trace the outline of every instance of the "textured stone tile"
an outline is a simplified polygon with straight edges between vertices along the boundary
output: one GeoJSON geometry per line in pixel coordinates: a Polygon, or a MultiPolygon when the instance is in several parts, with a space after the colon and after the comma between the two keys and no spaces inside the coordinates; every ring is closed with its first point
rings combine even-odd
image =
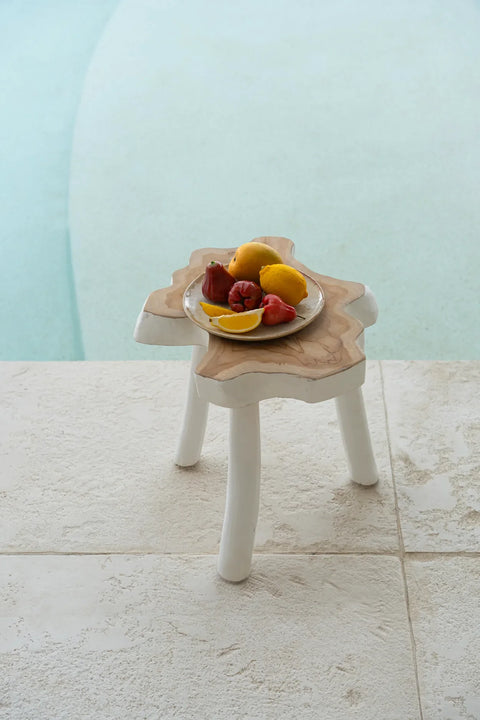
{"type": "Polygon", "coordinates": [[[368,488],[355,485],[350,481],[333,400],[315,405],[287,399],[275,399],[261,404],[262,442],[262,471],[261,508],[257,533],[257,547],[270,550],[296,552],[396,550],[398,543],[391,473],[379,368],[378,363],[372,361],[368,366],[364,394],[372,442],[380,476],[379,484],[368,488]]]}
{"type": "Polygon", "coordinates": [[[415,639],[421,700],[424,720],[477,720],[480,716],[480,612],[479,607],[480,585],[480,557],[445,557],[440,556],[428,560],[408,559],[406,565],[411,617],[415,639]]]}
{"type": "Polygon", "coordinates": [[[219,497],[222,493],[226,451],[222,434],[214,421],[206,458],[196,471],[181,471],[173,462],[178,427],[181,421],[186,378],[189,364],[185,362],[106,363],[76,363],[2,364],[2,400],[1,405],[3,506],[4,520],[1,524],[1,549],[27,551],[80,551],[165,550],[170,538],[180,539],[176,549],[211,549],[216,547],[221,516],[219,497]]]}
{"type": "MultiPolygon", "coordinates": [[[[189,362],[45,363],[5,363],[0,365],[1,490],[3,495],[0,511],[0,551],[143,552],[217,552],[224,511],[228,447],[228,409],[211,406],[202,460],[195,467],[185,470],[174,466],[175,447],[182,418],[189,362]]],[[[377,487],[366,489],[350,484],[333,402],[314,405],[288,400],[271,400],[261,404],[262,438],[262,489],[257,548],[276,551],[391,550],[398,546],[378,364],[370,364],[365,394],[381,479],[377,487]]]]}
{"type": "Polygon", "coordinates": [[[405,547],[408,551],[480,551],[480,404],[480,363],[383,362],[385,392],[393,458],[393,466],[405,547]]]}
{"type": "Polygon", "coordinates": [[[226,584],[215,575],[215,557],[116,556],[3,556],[0,560],[4,582],[1,592],[0,716],[15,720],[104,720],[158,718],[272,719],[285,718],[344,720],[348,717],[363,720],[418,720],[413,662],[399,560],[394,557],[362,556],[256,556],[252,578],[239,585],[226,584]]]}

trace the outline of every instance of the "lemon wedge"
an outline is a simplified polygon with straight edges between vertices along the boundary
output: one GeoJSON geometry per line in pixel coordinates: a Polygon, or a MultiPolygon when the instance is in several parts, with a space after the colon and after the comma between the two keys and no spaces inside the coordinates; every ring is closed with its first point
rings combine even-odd
{"type": "Polygon", "coordinates": [[[217,316],[235,314],[233,310],[216,305],[207,303],[200,301],[199,303],[202,308],[207,315],[211,317],[215,317],[217,316]]]}
{"type": "Polygon", "coordinates": [[[210,318],[210,323],[214,326],[226,332],[238,334],[248,332],[258,327],[261,322],[264,308],[258,308],[253,310],[233,314],[233,315],[228,314],[210,318]]]}

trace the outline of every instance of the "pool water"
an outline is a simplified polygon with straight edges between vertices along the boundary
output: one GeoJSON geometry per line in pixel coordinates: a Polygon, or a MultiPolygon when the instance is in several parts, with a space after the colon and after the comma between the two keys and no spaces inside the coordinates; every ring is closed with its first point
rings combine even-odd
{"type": "Polygon", "coordinates": [[[367,350],[371,358],[426,359],[472,359],[480,357],[480,334],[477,327],[480,270],[478,181],[480,92],[480,4],[465,0],[450,5],[398,0],[361,4],[351,1],[311,4],[308,0],[228,3],[217,0],[185,3],[103,0],[92,3],[47,2],[35,4],[4,3],[0,7],[0,67],[7,110],[0,118],[0,130],[7,152],[0,169],[3,229],[0,269],[0,312],[3,331],[0,360],[188,358],[189,349],[138,346],[132,338],[136,317],[149,291],[169,284],[172,272],[185,264],[196,247],[233,247],[261,235],[283,235],[295,241],[297,259],[319,273],[364,282],[375,292],[380,311],[377,324],[367,332],[367,350]]]}

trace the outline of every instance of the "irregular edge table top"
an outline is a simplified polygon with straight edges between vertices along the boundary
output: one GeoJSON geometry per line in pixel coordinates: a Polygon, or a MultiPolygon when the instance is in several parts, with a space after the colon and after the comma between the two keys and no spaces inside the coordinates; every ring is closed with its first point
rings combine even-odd
{"type": "MultiPolygon", "coordinates": [[[[355,315],[355,303],[365,297],[366,289],[363,284],[331,278],[311,271],[293,257],[294,242],[284,237],[261,237],[254,240],[270,245],[279,251],[286,263],[312,276],[325,290],[326,304],[321,314],[308,326],[299,332],[275,341],[248,343],[208,335],[208,351],[196,369],[196,375],[219,382],[231,380],[241,375],[255,373],[295,375],[304,379],[317,380],[343,372],[364,361],[365,356],[358,342],[365,326],[355,315]]],[[[172,319],[186,319],[183,307],[183,293],[188,284],[203,272],[208,262],[214,259],[227,264],[237,248],[201,248],[192,253],[188,266],[172,273],[172,286],[155,291],[149,295],[139,319],[139,324],[150,315],[169,321],[168,326],[173,327],[172,319]]],[[[198,344],[208,333],[199,334],[192,331],[192,344],[198,344]]],[[[371,295],[373,305],[370,309],[371,323],[375,320],[377,310],[371,295]]],[[[164,332],[157,344],[176,344],[174,340],[164,342],[164,332]]],[[[186,344],[183,331],[181,344],[186,344]]]]}

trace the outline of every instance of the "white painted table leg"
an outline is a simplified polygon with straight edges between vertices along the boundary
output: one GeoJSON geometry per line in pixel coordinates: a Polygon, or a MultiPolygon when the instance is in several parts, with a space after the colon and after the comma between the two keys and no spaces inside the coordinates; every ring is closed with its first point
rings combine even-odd
{"type": "Polygon", "coordinates": [[[177,448],[175,459],[175,463],[180,466],[193,466],[200,458],[205,432],[208,412],[208,402],[200,398],[197,391],[194,375],[194,371],[204,355],[206,351],[206,347],[202,346],[194,346],[192,352],[192,358],[188,386],[186,403],[184,413],[183,424],[177,448]]]}
{"type": "Polygon", "coordinates": [[[225,513],[218,564],[218,572],[226,580],[236,582],[243,580],[249,576],[259,507],[260,474],[260,438],[259,405],[255,403],[244,407],[230,409],[229,465],[225,513]]]}
{"type": "Polygon", "coordinates": [[[352,480],[357,484],[366,485],[374,485],[378,479],[378,474],[372,449],[370,436],[361,388],[357,388],[335,398],[337,411],[344,444],[352,480]]]}

